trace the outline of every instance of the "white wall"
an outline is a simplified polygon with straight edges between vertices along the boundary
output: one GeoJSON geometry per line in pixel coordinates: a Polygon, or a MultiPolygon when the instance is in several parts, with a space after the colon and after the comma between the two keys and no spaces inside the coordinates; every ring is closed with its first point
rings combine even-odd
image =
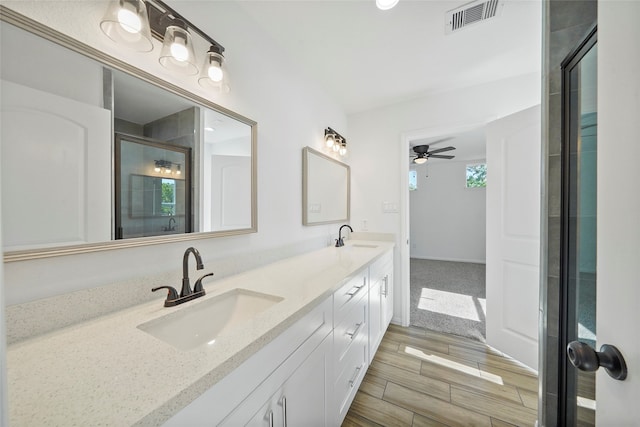
{"type": "Polygon", "coordinates": [[[486,230],[486,188],[466,188],[466,164],[485,163],[484,159],[465,161],[437,161],[413,167],[417,172],[418,183],[417,190],[410,192],[410,256],[416,258],[485,263],[486,230]]]}
{"type": "Polygon", "coordinates": [[[231,89],[230,93],[211,95],[200,88],[195,78],[182,78],[166,72],[157,64],[158,45],[152,53],[142,54],[127,51],[115,45],[100,32],[98,23],[106,8],[106,2],[50,1],[8,1],[3,4],[149,72],[153,73],[258,122],[258,233],[240,236],[152,246],[10,263],[5,265],[5,295],[7,304],[15,304],[81,289],[94,287],[133,277],[142,277],[168,271],[180,271],[182,254],[189,245],[195,245],[202,254],[207,268],[216,271],[216,265],[224,259],[253,259],[246,255],[274,248],[287,247],[310,249],[304,242],[320,245],[328,244],[333,234],[337,238],[338,225],[302,227],[302,148],[308,145],[322,151],[324,127],[329,126],[346,131],[347,121],[344,113],[322,90],[303,75],[235,2],[174,2],[177,10],[198,25],[204,23],[215,30],[211,35],[225,46],[231,89]]]}
{"type": "Polygon", "coordinates": [[[452,133],[480,126],[498,118],[540,103],[541,95],[541,77],[538,72],[500,81],[455,91],[441,93],[407,102],[349,116],[349,132],[350,164],[352,168],[352,204],[351,223],[357,231],[361,230],[365,221],[369,230],[392,233],[397,236],[395,296],[394,316],[399,315],[406,295],[402,295],[402,282],[408,287],[408,260],[407,241],[409,237],[408,230],[402,230],[401,218],[407,214],[408,200],[408,167],[407,157],[409,136],[429,137],[452,133]],[[382,210],[383,201],[398,204],[398,212],[385,214],[382,210]]]}

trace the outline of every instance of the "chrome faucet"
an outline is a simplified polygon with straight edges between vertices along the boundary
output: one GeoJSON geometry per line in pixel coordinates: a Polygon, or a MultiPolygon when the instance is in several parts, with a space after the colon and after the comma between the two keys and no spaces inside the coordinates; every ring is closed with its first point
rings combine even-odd
{"type": "Polygon", "coordinates": [[[350,225],[344,224],[346,225],[342,225],[339,230],[339,237],[336,241],[335,247],[340,247],[344,246],[343,237],[342,239],[341,233],[343,228],[346,227],[352,232],[353,232],[353,230],[350,225]]]}
{"type": "Polygon", "coordinates": [[[176,289],[170,286],[162,286],[151,289],[154,292],[160,289],[167,289],[168,291],[167,297],[164,303],[165,307],[171,307],[197,298],[205,295],[205,291],[202,285],[202,280],[206,277],[213,276],[213,273],[208,273],[197,279],[192,292],[188,271],[189,255],[193,254],[196,259],[196,266],[197,270],[202,270],[204,267],[201,256],[196,248],[190,246],[185,252],[183,256],[183,271],[182,286],[180,294],[177,293],[176,289]]]}

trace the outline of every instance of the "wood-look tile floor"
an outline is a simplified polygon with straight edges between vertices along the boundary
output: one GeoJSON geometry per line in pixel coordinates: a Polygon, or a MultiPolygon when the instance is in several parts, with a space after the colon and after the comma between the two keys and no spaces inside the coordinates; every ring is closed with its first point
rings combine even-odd
{"type": "Polygon", "coordinates": [[[390,325],[346,417],[343,426],[483,426],[491,427],[514,426],[534,426],[537,416],[537,398],[538,382],[536,373],[518,362],[479,342],[455,336],[413,327],[406,328],[390,325]]]}

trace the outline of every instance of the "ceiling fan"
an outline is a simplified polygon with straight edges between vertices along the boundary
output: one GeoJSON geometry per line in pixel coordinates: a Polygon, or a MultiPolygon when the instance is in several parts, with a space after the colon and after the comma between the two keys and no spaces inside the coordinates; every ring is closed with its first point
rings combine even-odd
{"type": "MultiPolygon", "coordinates": [[[[430,158],[452,159],[456,156],[448,155],[441,155],[435,154],[448,151],[455,150],[455,147],[452,146],[440,148],[429,151],[429,145],[418,145],[413,147],[413,150],[416,156],[413,159],[413,163],[418,164],[422,164],[426,162],[430,158]]],[[[439,140],[435,142],[440,142],[439,140]]]]}

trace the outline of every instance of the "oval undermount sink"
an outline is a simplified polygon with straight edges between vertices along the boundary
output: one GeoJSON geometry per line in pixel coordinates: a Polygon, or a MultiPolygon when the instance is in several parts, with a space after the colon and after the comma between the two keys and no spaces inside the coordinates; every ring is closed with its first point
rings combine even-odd
{"type": "Polygon", "coordinates": [[[196,303],[192,306],[151,321],[138,325],[139,329],[181,350],[189,350],[205,344],[212,345],[220,334],[237,326],[247,321],[256,315],[283,300],[284,298],[238,288],[209,299],[196,303]]]}

